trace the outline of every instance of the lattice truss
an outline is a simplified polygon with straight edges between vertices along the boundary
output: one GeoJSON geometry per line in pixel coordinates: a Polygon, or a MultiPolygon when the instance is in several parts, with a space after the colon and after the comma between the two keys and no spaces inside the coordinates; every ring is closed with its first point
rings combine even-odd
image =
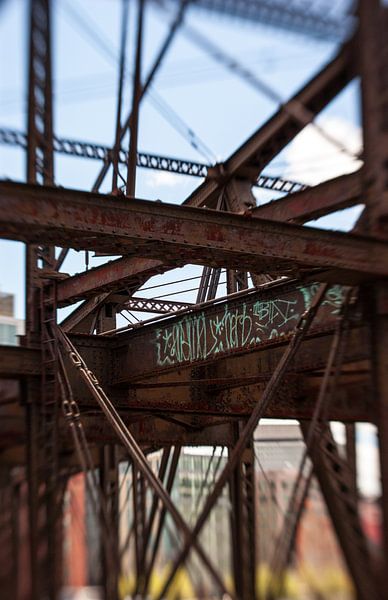
{"type": "MultiPolygon", "coordinates": [[[[63,593],[67,571],[74,561],[90,561],[89,583],[98,585],[105,600],[135,596],[141,598],[213,597],[246,600],[284,598],[289,592],[287,572],[301,559],[295,549],[309,498],[319,487],[354,594],[359,600],[388,599],[388,354],[387,284],[388,254],[385,208],[387,197],[388,9],[377,1],[233,0],[124,0],[114,8],[120,16],[118,55],[80,2],[69,1],[57,6],[49,0],[29,0],[27,129],[22,130],[0,123],[0,141],[4,152],[20,152],[26,157],[26,177],[0,180],[0,236],[26,244],[26,332],[19,347],[0,346],[1,588],[4,599],[56,600],[63,593]],[[181,39],[194,45],[220,68],[273,106],[251,135],[223,160],[217,160],[198,134],[158,94],[158,78],[181,39]],[[58,134],[54,118],[55,53],[53,18],[66,19],[115,64],[117,84],[111,143],[91,143],[58,134]],[[275,90],[255,67],[197,25],[205,19],[218,25],[264,34],[269,29],[277,39],[297,39],[308,46],[327,44],[323,66],[287,97],[275,90]],[[269,481],[254,437],[261,418],[299,420],[304,448],[284,506],[271,486],[268,500],[274,510],[263,524],[258,481],[269,481]],[[381,543],[372,549],[362,525],[357,477],[355,422],[377,425],[381,475],[381,543]],[[345,155],[351,171],[313,185],[279,170],[279,155],[305,130],[314,132],[340,161],[345,155]],[[364,151],[355,150],[318,116],[347,88],[358,80],[364,151]],[[150,153],[139,150],[143,106],[150,101],[189,143],[191,159],[165,149],[156,130],[150,153]],[[138,199],[143,169],[165,172],[178,179],[179,204],[138,199]],[[351,233],[306,226],[313,220],[356,205],[363,209],[351,233]],[[58,167],[64,155],[93,170],[93,182],[87,190],[61,184],[58,167]],[[183,503],[188,480],[185,446],[212,446],[205,468],[196,467],[190,481],[197,492],[189,508],[183,503]],[[154,18],[168,23],[154,57],[147,57],[148,24],[154,18]],[[330,429],[331,420],[346,423],[346,448],[339,447],[330,429]],[[264,524],[271,528],[265,582],[261,575],[264,524]],[[66,525],[76,513],[78,537],[70,549],[66,525]],[[208,534],[210,521],[219,523],[214,547],[208,534]],[[226,547],[229,564],[220,563],[216,549],[226,547]],[[220,507],[226,507],[227,520],[220,525],[220,507]],[[161,554],[167,544],[169,549],[164,566],[161,554]]],[[[230,119],[238,122],[244,110],[237,97],[230,119]]]]}

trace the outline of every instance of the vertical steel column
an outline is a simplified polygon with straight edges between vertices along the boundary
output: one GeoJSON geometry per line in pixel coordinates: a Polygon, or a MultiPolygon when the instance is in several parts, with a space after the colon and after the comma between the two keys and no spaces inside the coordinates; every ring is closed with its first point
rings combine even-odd
{"type": "MultiPolygon", "coordinates": [[[[144,596],[146,596],[152,575],[153,569],[159,549],[166,517],[167,513],[165,506],[162,506],[160,511],[156,534],[153,540],[152,547],[151,556],[146,569],[143,591],[144,596]]],[[[169,494],[171,493],[173,486],[178,465],[181,450],[181,446],[175,446],[169,467],[169,471],[167,476],[166,489],[169,494]]]]}
{"type": "Polygon", "coordinates": [[[39,520],[39,501],[38,458],[38,432],[39,420],[37,400],[36,396],[38,393],[30,382],[28,385],[28,395],[26,405],[26,430],[27,434],[26,441],[27,466],[28,494],[28,502],[27,506],[28,514],[29,558],[29,566],[30,570],[29,577],[31,588],[31,600],[39,600],[40,596],[39,586],[39,575],[40,567],[38,559],[38,550],[39,546],[38,541],[39,532],[38,528],[39,520]]]}
{"type": "MultiPolygon", "coordinates": [[[[38,600],[45,594],[52,599],[56,598],[60,576],[57,529],[58,517],[58,508],[56,500],[56,437],[55,430],[48,432],[48,411],[54,410],[55,397],[47,399],[48,390],[43,379],[40,392],[30,381],[27,386],[26,422],[27,426],[27,474],[29,490],[28,510],[29,514],[29,529],[31,600],[38,600]],[[43,435],[45,443],[50,438],[50,456],[47,456],[39,441],[39,435],[43,435]],[[50,467],[48,477],[43,477],[42,468],[46,466],[40,453],[45,453],[44,460],[50,460],[50,467]],[[43,510],[41,492],[45,484],[45,510],[43,510]],[[44,415],[40,410],[41,398],[45,399],[44,415]]],[[[29,9],[30,18],[29,47],[27,149],[27,182],[48,185],[53,185],[54,162],[53,157],[52,82],[51,51],[51,21],[50,0],[30,0],[29,9]]],[[[46,317],[41,314],[40,293],[41,282],[40,271],[42,267],[52,268],[55,263],[55,248],[35,245],[26,248],[26,339],[28,344],[41,344],[42,324],[46,317]]],[[[55,388],[52,365],[46,374],[50,379],[50,391],[55,388]]],[[[42,354],[44,369],[48,366],[47,352],[42,354]]],[[[54,307],[54,314],[49,317],[56,319],[54,307]]]]}
{"type": "Polygon", "coordinates": [[[127,196],[135,196],[136,184],[137,152],[138,140],[139,110],[142,91],[141,82],[141,72],[143,45],[143,25],[145,0],[138,0],[138,12],[137,33],[136,48],[135,69],[133,81],[132,117],[130,127],[130,139],[128,159],[127,184],[127,196]]]}
{"type": "MultiPolygon", "coordinates": [[[[51,0],[30,0],[29,62],[28,83],[27,159],[27,182],[45,185],[52,185],[54,180],[53,138],[52,97],[51,40],[51,13],[50,8],[51,0]]],[[[31,335],[39,330],[38,309],[38,301],[36,297],[36,291],[39,286],[39,266],[52,266],[54,262],[54,247],[27,246],[26,263],[27,278],[26,311],[26,328],[27,336],[31,335]]]]}
{"type": "Polygon", "coordinates": [[[122,110],[123,86],[124,80],[125,58],[127,39],[127,35],[129,15],[129,0],[122,0],[122,23],[120,49],[119,80],[117,99],[116,124],[115,141],[112,153],[112,164],[113,168],[112,179],[112,191],[117,190],[119,166],[118,158],[120,147],[121,118],[122,110]]]}
{"type": "Polygon", "coordinates": [[[58,453],[59,443],[58,421],[59,417],[58,362],[58,346],[55,331],[57,307],[56,302],[56,285],[52,284],[42,285],[40,292],[41,298],[40,310],[41,324],[41,351],[42,361],[41,394],[40,400],[41,406],[40,423],[42,432],[41,449],[42,454],[41,459],[42,483],[44,487],[45,513],[45,528],[47,540],[47,553],[45,569],[49,569],[46,577],[49,597],[55,599],[58,594],[62,578],[61,568],[62,556],[61,548],[62,540],[62,525],[61,520],[63,499],[60,490],[58,475],[59,471],[59,457],[58,453]]]}
{"type": "MultiPolygon", "coordinates": [[[[254,464],[253,441],[247,447],[231,477],[230,484],[230,493],[232,509],[231,518],[232,559],[233,567],[235,594],[241,600],[253,600],[256,596],[255,586],[256,564],[255,508],[254,464]]],[[[233,426],[235,439],[238,440],[240,428],[237,423],[233,426]]]]}
{"type": "Polygon", "coordinates": [[[145,481],[143,475],[134,463],[133,468],[133,513],[134,523],[135,545],[136,573],[136,594],[144,587],[145,571],[145,566],[144,562],[145,556],[145,541],[146,519],[145,481]]]}
{"type": "MultiPolygon", "coordinates": [[[[388,208],[388,146],[387,142],[388,130],[388,17],[387,8],[377,0],[360,0],[359,12],[360,20],[360,59],[364,148],[364,191],[363,195],[366,205],[366,216],[362,224],[369,233],[388,237],[386,226],[388,208]]],[[[373,370],[374,378],[375,398],[377,405],[381,479],[382,487],[383,545],[383,562],[381,574],[381,597],[388,599],[388,588],[385,583],[388,570],[388,354],[388,287],[386,283],[376,283],[369,298],[371,313],[373,370]]]]}
{"type": "Polygon", "coordinates": [[[20,544],[19,519],[20,517],[20,484],[16,482],[10,467],[3,465],[0,472],[0,589],[2,597],[6,599],[10,598],[17,600],[19,597],[19,574],[20,544]]]}
{"type": "Polygon", "coordinates": [[[352,423],[345,424],[346,440],[346,452],[347,460],[352,477],[352,482],[353,492],[356,500],[358,495],[357,486],[357,462],[356,439],[356,425],[352,423]]]}
{"type": "Polygon", "coordinates": [[[11,580],[13,584],[13,593],[15,600],[19,598],[20,589],[19,586],[19,570],[20,548],[20,514],[22,509],[21,502],[21,487],[20,483],[13,483],[12,487],[11,510],[12,545],[12,575],[11,580]]]}
{"type": "Polygon", "coordinates": [[[105,510],[101,509],[101,524],[100,529],[101,533],[105,531],[106,519],[108,517],[110,532],[109,539],[104,535],[101,536],[102,570],[103,578],[102,585],[105,600],[119,600],[119,562],[118,558],[119,554],[119,485],[118,468],[119,468],[117,447],[111,443],[103,447],[100,452],[100,482],[102,494],[102,500],[105,504],[105,510]],[[112,551],[116,555],[112,556],[112,551]]]}

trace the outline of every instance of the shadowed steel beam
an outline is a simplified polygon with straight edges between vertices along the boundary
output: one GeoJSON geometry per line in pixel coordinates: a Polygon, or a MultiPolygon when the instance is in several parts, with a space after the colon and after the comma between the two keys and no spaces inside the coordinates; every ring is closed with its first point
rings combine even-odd
{"type": "Polygon", "coordinates": [[[301,223],[321,217],[332,212],[346,208],[362,202],[362,182],[360,172],[355,172],[326,181],[315,186],[299,192],[294,193],[254,208],[251,212],[252,216],[267,219],[282,221],[292,221],[301,223]]]}
{"type": "Polygon", "coordinates": [[[79,306],[67,317],[61,322],[61,326],[65,332],[74,331],[72,332],[87,333],[92,334],[95,328],[98,316],[98,312],[104,304],[106,299],[109,294],[108,292],[97,295],[95,295],[88,299],[79,306]]]}
{"type": "Polygon", "coordinates": [[[136,285],[141,285],[145,280],[154,275],[164,272],[168,267],[164,267],[162,261],[146,259],[122,258],[108,263],[63,280],[58,284],[57,293],[58,304],[61,305],[69,304],[98,294],[126,288],[136,285]]]}
{"type": "Polygon", "coordinates": [[[40,349],[35,349],[18,346],[6,346],[0,345],[0,377],[9,378],[26,376],[30,375],[33,376],[41,374],[41,362],[40,349]]]}
{"type": "MultiPolygon", "coordinates": [[[[179,206],[133,199],[129,202],[108,196],[59,188],[51,188],[4,182],[0,186],[0,235],[6,238],[33,243],[44,239],[53,244],[112,253],[132,253],[136,256],[175,261],[177,254],[182,262],[227,267],[256,272],[293,272],[296,263],[299,269],[319,268],[331,270],[330,279],[345,282],[357,282],[369,277],[386,277],[388,273],[388,243],[353,234],[314,229],[288,223],[283,223],[179,206]]],[[[314,277],[321,279],[325,278],[324,272],[318,272],[314,277]]]]}

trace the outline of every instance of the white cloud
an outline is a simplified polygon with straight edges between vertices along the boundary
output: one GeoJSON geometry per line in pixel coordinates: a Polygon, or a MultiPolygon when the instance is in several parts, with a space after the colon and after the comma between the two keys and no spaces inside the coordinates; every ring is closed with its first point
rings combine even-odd
{"type": "Polygon", "coordinates": [[[314,185],[331,178],[354,171],[360,167],[361,162],[352,158],[349,154],[357,155],[361,147],[361,130],[350,122],[340,118],[332,117],[320,120],[319,127],[331,138],[343,145],[348,152],[341,151],[336,145],[323,136],[314,125],[308,125],[295,139],[286,153],[286,158],[288,165],[284,174],[286,178],[304,182],[310,185],[314,185]]]}
{"type": "Polygon", "coordinates": [[[182,179],[184,179],[184,176],[172,173],[165,171],[153,171],[148,174],[147,179],[147,184],[152,188],[168,187],[170,188],[175,187],[182,184],[182,179]]]}

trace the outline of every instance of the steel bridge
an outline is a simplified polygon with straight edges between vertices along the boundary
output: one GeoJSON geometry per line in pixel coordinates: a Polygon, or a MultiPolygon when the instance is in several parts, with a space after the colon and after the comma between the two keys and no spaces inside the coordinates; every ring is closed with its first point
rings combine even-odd
{"type": "MultiPolygon", "coordinates": [[[[116,124],[112,147],[58,137],[53,126],[52,0],[29,0],[28,118],[25,132],[2,126],[0,144],[19,146],[26,153],[26,181],[0,181],[0,237],[26,244],[26,331],[18,347],[0,346],[1,543],[0,596],[6,600],[57,600],[63,585],[63,517],[67,485],[76,472],[84,475],[97,533],[104,600],[119,599],[123,552],[131,545],[134,556],[134,596],[147,599],[163,528],[169,524],[179,542],[156,598],[166,598],[182,567],[194,555],[219,597],[246,600],[284,598],[284,575],[291,560],[312,474],[318,481],[357,600],[388,600],[388,286],[387,204],[388,200],[388,8],[377,0],[344,1],[342,11],[330,12],[326,3],[273,0],[179,0],[158,3],[176,15],[147,76],[143,75],[142,60],[147,12],[153,0],[124,1],[116,124]],[[336,55],[221,164],[200,162],[138,151],[139,108],[177,35],[184,29],[225,66],[256,88],[263,85],[249,70],[191,29],[187,15],[196,10],[219,14],[238,23],[253,22],[339,43],[336,55]],[[356,78],[360,79],[363,146],[362,168],[311,187],[266,173],[270,162],[356,78]],[[272,562],[267,592],[257,589],[255,574],[258,565],[253,435],[262,417],[298,419],[305,442],[305,454],[291,496],[272,562]],[[359,421],[377,426],[381,476],[381,546],[373,553],[362,527],[357,483],[355,425],[359,421]],[[192,524],[179,509],[171,492],[182,446],[227,446],[228,456],[208,489],[192,524]],[[198,187],[179,205],[137,199],[136,174],[140,167],[203,178],[198,187]],[[217,567],[200,534],[226,488],[232,507],[230,534],[232,584],[217,567]],[[188,264],[202,266],[196,302],[146,297],[141,288],[150,278],[188,264]],[[54,157],[55,152],[100,162],[100,170],[92,190],[76,190],[55,186],[54,157]],[[136,6],[136,41],[134,45],[131,112],[124,116],[123,97],[128,7],[136,6]],[[306,222],[361,203],[363,212],[351,233],[307,227],[306,222]],[[103,264],[69,277],[62,269],[70,248],[107,257],[103,264]],[[342,455],[329,427],[330,420],[346,423],[346,455],[342,455]],[[131,470],[131,486],[125,508],[120,503],[120,464],[131,470]],[[256,186],[278,192],[275,199],[257,207],[252,190],[256,186]],[[123,547],[119,527],[121,513],[129,507],[134,518],[123,547]],[[117,328],[118,314],[150,314],[117,328]],[[159,473],[151,466],[150,454],[161,452],[159,473]],[[80,303],[59,323],[58,309],[80,303]],[[110,194],[99,191],[108,174],[113,179],[110,194]],[[217,294],[221,277],[226,277],[226,296],[217,294]]],[[[194,573],[192,582],[198,598],[205,598],[194,573]]]]}

